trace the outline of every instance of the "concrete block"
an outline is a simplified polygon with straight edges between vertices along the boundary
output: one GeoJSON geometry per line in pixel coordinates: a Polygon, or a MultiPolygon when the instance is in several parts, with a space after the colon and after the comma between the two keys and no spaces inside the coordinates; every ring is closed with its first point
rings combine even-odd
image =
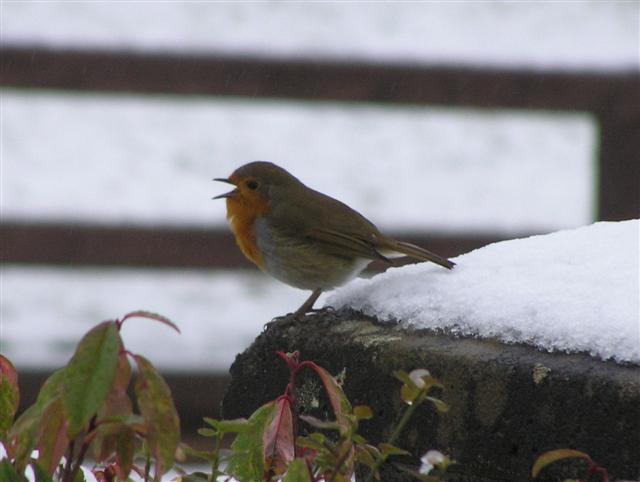
{"type": "MultiPolygon", "coordinates": [[[[568,447],[584,451],[602,466],[608,468],[611,479],[640,479],[640,367],[600,361],[584,354],[545,353],[526,345],[506,345],[496,341],[438,335],[424,331],[403,329],[392,323],[382,323],[351,310],[322,311],[296,322],[270,324],[246,351],[238,355],[231,369],[232,380],[223,402],[223,416],[227,418],[246,417],[260,405],[282,393],[288,381],[288,372],[274,353],[278,350],[289,352],[299,350],[302,359],[312,360],[335,375],[342,374],[346,393],[353,405],[366,404],[373,408],[374,418],[361,424],[361,434],[371,441],[380,442],[386,439],[402,408],[399,392],[400,383],[392,376],[396,369],[426,368],[445,384],[441,397],[452,407],[447,414],[439,415],[428,404],[421,407],[397,444],[414,453],[413,464],[427,449],[439,449],[459,462],[450,470],[454,481],[529,481],[531,468],[537,456],[548,450],[568,447]]],[[[310,374],[300,382],[302,410],[331,419],[330,407],[322,397],[321,387],[310,374]]],[[[545,471],[543,480],[576,477],[583,464],[577,461],[545,471]]],[[[386,482],[413,480],[396,469],[393,464],[386,464],[382,479],[386,482]]]]}

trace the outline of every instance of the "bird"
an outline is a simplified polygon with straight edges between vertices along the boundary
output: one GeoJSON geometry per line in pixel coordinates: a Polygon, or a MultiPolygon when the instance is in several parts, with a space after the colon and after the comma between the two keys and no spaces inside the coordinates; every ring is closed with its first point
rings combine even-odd
{"type": "Polygon", "coordinates": [[[280,281],[297,288],[311,291],[311,296],[292,314],[297,320],[310,312],[321,293],[343,285],[359,275],[371,261],[378,260],[391,264],[394,257],[408,256],[419,261],[429,261],[451,270],[456,263],[416,245],[393,239],[382,234],[378,228],[361,214],[340,201],[308,187],[285,169],[271,162],[253,161],[238,168],[227,178],[217,178],[213,180],[234,185],[231,191],[212,197],[226,200],[226,215],[237,244],[244,255],[260,269],[280,281]]]}

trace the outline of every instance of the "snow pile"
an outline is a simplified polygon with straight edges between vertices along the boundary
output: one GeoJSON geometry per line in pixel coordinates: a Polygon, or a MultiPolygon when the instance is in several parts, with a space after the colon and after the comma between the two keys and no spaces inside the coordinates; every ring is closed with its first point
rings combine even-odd
{"type": "Polygon", "coordinates": [[[349,306],[384,320],[397,319],[406,326],[446,331],[453,334],[495,338],[508,343],[522,342],[550,351],[587,352],[596,357],[624,362],[640,363],[639,221],[631,220],[622,222],[603,222],[576,229],[493,244],[458,257],[455,269],[450,272],[431,264],[421,264],[390,270],[370,280],[358,280],[336,291],[328,300],[328,304],[335,307],[349,306]]]}

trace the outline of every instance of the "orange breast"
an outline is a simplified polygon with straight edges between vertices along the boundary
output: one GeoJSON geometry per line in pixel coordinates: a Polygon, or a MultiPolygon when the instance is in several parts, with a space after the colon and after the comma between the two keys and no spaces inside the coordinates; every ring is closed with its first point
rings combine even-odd
{"type": "Polygon", "coordinates": [[[261,269],[263,268],[264,264],[262,256],[257,246],[255,228],[254,224],[257,217],[266,213],[268,207],[265,202],[263,206],[254,202],[249,202],[242,198],[230,198],[226,199],[227,213],[227,217],[230,223],[231,229],[234,234],[237,243],[244,255],[261,269]]]}

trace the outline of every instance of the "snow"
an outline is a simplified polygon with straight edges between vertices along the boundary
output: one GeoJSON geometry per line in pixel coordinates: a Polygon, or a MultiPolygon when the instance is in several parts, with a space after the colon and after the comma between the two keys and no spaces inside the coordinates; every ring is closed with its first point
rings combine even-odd
{"type": "Polygon", "coordinates": [[[125,346],[132,352],[143,354],[164,371],[226,371],[237,353],[245,349],[272,318],[296,310],[310,294],[274,281],[259,272],[154,270],[98,269],[70,269],[35,267],[2,266],[0,273],[1,284],[0,327],[0,353],[11,359],[18,369],[33,368],[56,368],[67,363],[81,337],[93,326],[103,320],[118,318],[131,311],[142,309],[160,313],[175,322],[181,330],[179,334],[162,324],[144,319],[133,319],[126,322],[122,331],[125,346]]]}
{"type": "Polygon", "coordinates": [[[160,97],[30,94],[6,90],[2,95],[1,191],[3,219],[76,221],[81,222],[218,226],[225,224],[224,203],[209,200],[225,188],[210,181],[214,177],[225,177],[244,162],[260,159],[279,163],[312,187],[346,202],[384,229],[467,232],[533,233],[579,226],[594,221],[596,127],[588,115],[529,112],[315,104],[160,97]]]}
{"type": "Polygon", "coordinates": [[[396,2],[152,2],[145,1],[92,2],[3,0],[2,5],[2,42],[46,43],[52,45],[149,50],[190,50],[235,52],[274,56],[317,56],[382,60],[389,62],[413,61],[435,63],[511,66],[570,69],[638,69],[639,7],[636,1],[475,2],[463,1],[396,2]]]}
{"type": "Polygon", "coordinates": [[[454,258],[457,265],[451,272],[430,264],[419,264],[390,270],[369,280],[357,280],[335,291],[327,300],[328,305],[336,307],[349,306],[384,320],[399,320],[403,326],[448,332],[456,335],[498,339],[506,343],[525,343],[547,351],[584,352],[605,360],[640,363],[640,349],[639,220],[620,222],[602,222],[572,230],[496,243],[454,258]]]}

